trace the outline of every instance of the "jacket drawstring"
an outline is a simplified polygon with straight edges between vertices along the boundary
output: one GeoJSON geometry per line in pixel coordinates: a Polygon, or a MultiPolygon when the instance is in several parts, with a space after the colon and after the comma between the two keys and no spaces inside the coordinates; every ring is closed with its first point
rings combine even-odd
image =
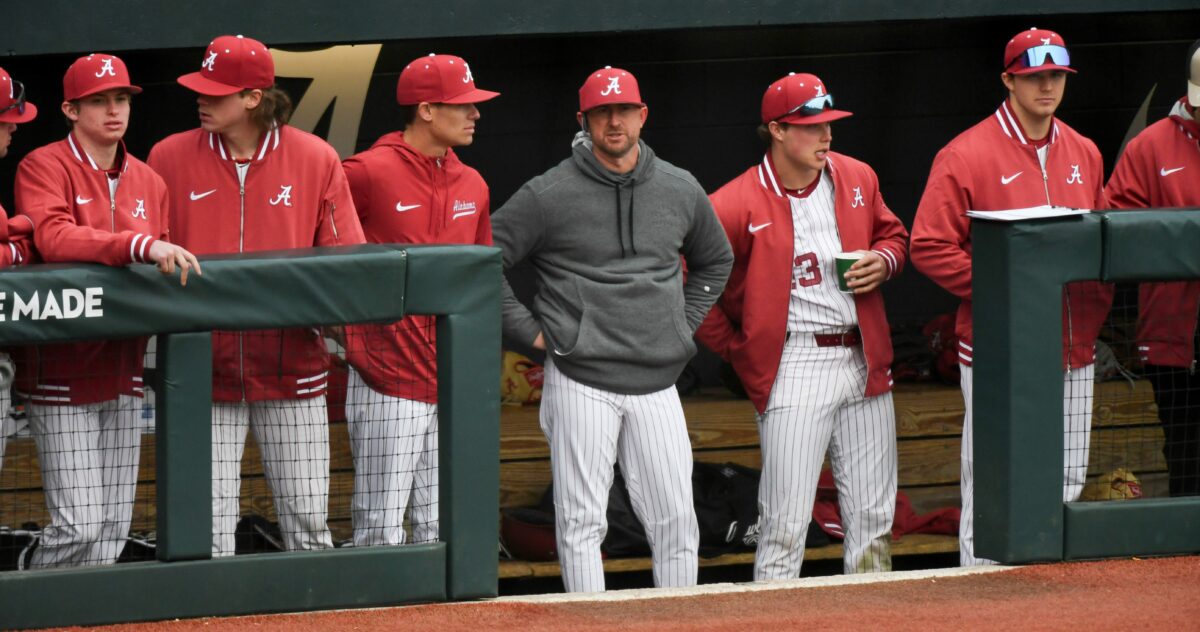
{"type": "Polygon", "coordinates": [[[636,191],[636,180],[631,178],[630,185],[631,196],[628,215],[629,217],[629,227],[630,247],[634,255],[638,255],[636,248],[634,234],[634,219],[633,215],[634,209],[634,199],[636,191]]]}
{"type": "Polygon", "coordinates": [[[625,258],[626,254],[624,242],[623,217],[621,211],[621,186],[619,182],[614,185],[615,191],[615,208],[617,220],[618,241],[621,249],[621,257],[625,258]]]}

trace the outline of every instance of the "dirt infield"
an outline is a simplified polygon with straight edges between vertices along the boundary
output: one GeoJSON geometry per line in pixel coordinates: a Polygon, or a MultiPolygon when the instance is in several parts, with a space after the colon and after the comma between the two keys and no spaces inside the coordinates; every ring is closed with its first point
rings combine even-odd
{"type": "Polygon", "coordinates": [[[1039,565],[979,574],[908,579],[915,574],[895,573],[887,582],[825,587],[822,577],[788,582],[786,587],[725,585],[708,588],[714,593],[663,598],[657,591],[616,591],[599,600],[552,601],[554,597],[521,600],[509,598],[481,603],[431,605],[361,611],[347,611],[132,624],[91,629],[145,632],[160,630],[358,630],[403,629],[476,632],[495,629],[518,629],[524,632],[551,630],[722,630],[795,629],[850,630],[873,629],[906,630],[1126,630],[1131,629],[1200,630],[1200,556],[1039,565]]]}

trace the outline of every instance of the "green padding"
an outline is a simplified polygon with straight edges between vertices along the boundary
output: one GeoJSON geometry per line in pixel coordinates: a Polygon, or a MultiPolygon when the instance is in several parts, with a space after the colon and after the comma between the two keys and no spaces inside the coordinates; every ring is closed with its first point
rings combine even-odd
{"type": "MultiPolygon", "coordinates": [[[[166,563],[154,562],[124,564],[106,568],[61,569],[0,573],[0,628],[18,628],[97,624],[206,616],[219,616],[335,608],[385,606],[445,599],[445,544],[431,544],[240,556],[216,560],[166,563]]],[[[494,549],[490,565],[496,566],[494,549]]]]}
{"type": "Polygon", "coordinates": [[[1178,210],[1115,211],[1106,213],[1104,245],[1105,254],[1103,279],[1110,281],[1175,280],[1193,280],[1200,277],[1200,209],[1178,210]]]}
{"type": "Polygon", "coordinates": [[[1061,344],[1061,293],[1065,281],[1099,278],[1101,255],[1101,216],[1093,215],[1068,219],[1016,223],[973,221],[974,421],[974,482],[976,555],[1008,563],[1061,559],[1063,538],[1062,499],[1063,446],[1061,344]]]}
{"type": "Polygon", "coordinates": [[[1065,559],[1084,559],[1121,556],[1195,553],[1200,552],[1200,496],[1170,499],[1145,499],[1134,501],[1085,502],[1067,504],[1065,511],[1067,529],[1065,559]]]}
{"type": "Polygon", "coordinates": [[[414,247],[409,249],[409,308],[415,313],[451,314],[437,319],[440,449],[440,539],[448,543],[447,593],[452,600],[496,596],[497,590],[496,544],[498,540],[499,440],[500,297],[501,261],[498,249],[478,247],[414,247]],[[457,288],[451,293],[443,288],[457,288]]]}
{"type": "Polygon", "coordinates": [[[201,259],[204,276],[190,276],[187,287],[180,287],[177,278],[164,277],[153,266],[140,264],[124,268],[77,264],[37,265],[6,269],[0,272],[0,316],[0,344],[142,336],[166,332],[209,331],[215,329],[250,329],[392,320],[403,312],[406,253],[395,246],[368,245],[347,247],[300,249],[201,259]],[[27,314],[16,315],[19,300],[29,306],[37,295],[39,321],[27,314]],[[45,312],[51,300],[66,314],[80,312],[73,318],[55,318],[45,312]],[[93,296],[91,311],[84,306],[89,293],[93,296]]]}
{"type": "Polygon", "coordinates": [[[203,332],[160,335],[157,344],[157,380],[151,383],[156,396],[156,517],[157,537],[156,558],[164,562],[210,558],[212,542],[212,453],[202,446],[211,446],[212,356],[211,333],[203,332]]]}

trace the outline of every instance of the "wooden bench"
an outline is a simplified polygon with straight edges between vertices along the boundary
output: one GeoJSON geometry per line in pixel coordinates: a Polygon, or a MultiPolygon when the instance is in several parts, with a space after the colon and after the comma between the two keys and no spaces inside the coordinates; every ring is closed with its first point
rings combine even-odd
{"type": "MultiPolygon", "coordinates": [[[[897,418],[900,489],[910,496],[918,513],[958,504],[958,479],[962,410],[961,395],[956,387],[930,384],[899,384],[894,395],[897,418]]],[[[1122,466],[1139,475],[1146,496],[1165,496],[1165,464],[1161,453],[1162,437],[1149,383],[1116,381],[1097,385],[1089,475],[1095,477],[1122,466]]],[[[684,406],[696,460],[717,463],[732,462],[760,468],[761,464],[754,411],[748,401],[734,399],[722,391],[686,397],[684,406]]],[[[503,407],[501,417],[500,501],[502,508],[535,504],[550,482],[549,450],[537,422],[537,407],[503,407]]],[[[26,521],[48,523],[34,443],[29,438],[10,438],[0,477],[0,525],[16,526],[26,521]]],[[[353,464],[344,422],[331,423],[331,467],[329,524],[336,540],[350,538],[350,498],[353,487],[353,464]]],[[[142,533],[155,530],[155,462],[154,435],[143,435],[139,480],[132,529],[142,533]]],[[[252,434],[244,455],[241,510],[274,519],[274,510],[252,434]]],[[[894,556],[956,552],[957,540],[950,536],[908,536],[893,543],[894,556]]],[[[558,564],[505,561],[500,564],[501,577],[538,577],[558,574],[558,564]]],[[[648,559],[606,560],[606,570],[615,572],[650,568],[648,559]]],[[[702,561],[703,566],[751,563],[752,554],[730,554],[702,561]]],[[[841,556],[840,544],[807,551],[806,559],[835,559],[841,556]]]]}

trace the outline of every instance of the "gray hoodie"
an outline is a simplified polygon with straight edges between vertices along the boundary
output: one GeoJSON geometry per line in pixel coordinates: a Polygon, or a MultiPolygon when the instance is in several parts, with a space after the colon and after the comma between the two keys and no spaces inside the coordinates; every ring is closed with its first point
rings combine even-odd
{"type": "Polygon", "coordinates": [[[655,157],[653,150],[639,140],[639,161],[632,172],[618,175],[606,169],[593,155],[590,142],[577,143],[571,157],[523,185],[492,217],[494,244],[502,249],[506,269],[528,258],[537,274],[538,290],[530,313],[505,282],[503,316],[506,335],[531,344],[539,332],[544,332],[548,356],[562,373],[589,386],[623,394],[646,394],[672,386],[696,349],[692,336],[722,291],[733,262],[731,247],[704,191],[691,174],[655,157]],[[687,283],[683,281],[681,254],[687,263],[687,283]]]}

